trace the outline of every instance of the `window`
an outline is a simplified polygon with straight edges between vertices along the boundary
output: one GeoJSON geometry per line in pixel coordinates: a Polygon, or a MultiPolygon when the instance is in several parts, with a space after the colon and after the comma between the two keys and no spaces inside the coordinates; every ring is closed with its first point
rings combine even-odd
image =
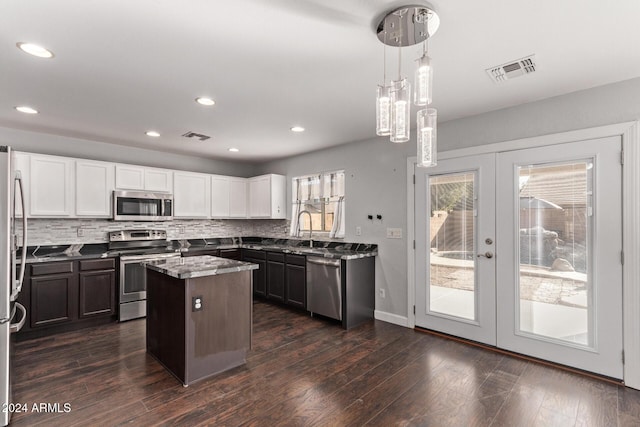
{"type": "Polygon", "coordinates": [[[329,233],[330,237],[344,237],[344,200],[345,196],[344,171],[330,172],[294,177],[292,181],[292,209],[291,236],[298,236],[307,231],[329,233]]]}

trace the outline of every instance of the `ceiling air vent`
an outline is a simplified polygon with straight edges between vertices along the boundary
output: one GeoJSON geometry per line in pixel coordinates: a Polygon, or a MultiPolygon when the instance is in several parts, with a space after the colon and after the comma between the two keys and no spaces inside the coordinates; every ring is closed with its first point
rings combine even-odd
{"type": "Polygon", "coordinates": [[[501,83],[506,81],[526,74],[530,74],[536,71],[537,67],[534,54],[526,57],[497,66],[486,69],[486,72],[495,83],[501,83]]]}
{"type": "Polygon", "coordinates": [[[204,141],[211,138],[209,136],[202,134],[190,131],[182,135],[183,137],[190,138],[196,138],[200,141],[204,141]]]}

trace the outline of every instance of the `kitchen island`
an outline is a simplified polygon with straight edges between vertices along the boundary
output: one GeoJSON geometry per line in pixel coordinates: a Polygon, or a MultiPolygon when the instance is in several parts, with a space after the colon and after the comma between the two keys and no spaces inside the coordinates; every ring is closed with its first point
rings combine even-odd
{"type": "Polygon", "coordinates": [[[164,259],[147,263],[147,308],[146,335],[147,351],[162,364],[186,386],[194,382],[246,363],[246,352],[251,346],[252,312],[252,270],[259,267],[255,264],[210,256],[194,256],[196,257],[164,259]]]}

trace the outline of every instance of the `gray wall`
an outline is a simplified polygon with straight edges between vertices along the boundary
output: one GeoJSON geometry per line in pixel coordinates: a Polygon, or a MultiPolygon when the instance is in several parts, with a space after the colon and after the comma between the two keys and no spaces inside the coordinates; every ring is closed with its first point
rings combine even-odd
{"type": "MultiPolygon", "coordinates": [[[[386,298],[376,297],[376,309],[401,316],[407,316],[407,209],[406,158],[415,156],[415,139],[406,144],[392,144],[385,138],[374,138],[369,140],[336,147],[262,165],[262,173],[280,173],[291,177],[313,172],[340,169],[346,170],[346,241],[359,241],[379,244],[379,256],[376,261],[376,287],[386,289],[386,298]],[[386,227],[399,227],[403,229],[403,240],[386,239],[386,227]],[[382,221],[366,219],[366,214],[383,215],[382,221]],[[363,236],[355,236],[355,226],[362,226],[363,236]]],[[[640,78],[599,87],[440,124],[438,129],[439,151],[443,151],[523,138],[636,120],[640,117],[640,78]]]]}
{"type": "Polygon", "coordinates": [[[123,146],[87,140],[15,129],[0,127],[0,145],[11,145],[15,150],[36,153],[106,161],[190,171],[244,177],[255,176],[256,166],[253,164],[211,159],[201,157],[181,155],[123,146]]]}
{"type": "MultiPolygon", "coordinates": [[[[346,170],[346,232],[345,241],[375,243],[379,245],[380,256],[376,259],[376,286],[386,290],[386,298],[375,297],[378,310],[402,316],[407,316],[407,209],[406,166],[407,158],[415,155],[415,141],[403,144],[392,144],[385,138],[375,138],[256,166],[252,165],[169,154],[90,141],[4,128],[0,128],[0,144],[13,146],[16,150],[67,156],[239,176],[254,176],[263,173],[280,173],[290,177],[315,172],[342,169],[346,170]],[[403,239],[386,239],[386,227],[397,227],[403,230],[403,239]],[[367,214],[382,214],[382,220],[367,220],[367,214]],[[362,227],[362,236],[355,236],[356,226],[362,227]]],[[[439,151],[449,150],[634,120],[640,118],[640,78],[630,80],[462,119],[441,123],[438,131],[439,151]]],[[[279,230],[286,229],[286,225],[281,225],[279,230]]]]}

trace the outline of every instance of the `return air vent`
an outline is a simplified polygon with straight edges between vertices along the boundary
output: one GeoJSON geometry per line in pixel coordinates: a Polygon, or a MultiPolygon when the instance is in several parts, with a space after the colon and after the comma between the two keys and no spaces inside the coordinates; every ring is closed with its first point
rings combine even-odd
{"type": "Polygon", "coordinates": [[[204,141],[211,138],[211,137],[206,135],[193,132],[190,131],[182,135],[183,137],[190,138],[196,138],[200,141],[204,141]]]}
{"type": "Polygon", "coordinates": [[[531,55],[524,58],[486,69],[486,72],[495,83],[501,83],[519,76],[534,73],[537,69],[537,65],[535,59],[535,55],[531,55]]]}

